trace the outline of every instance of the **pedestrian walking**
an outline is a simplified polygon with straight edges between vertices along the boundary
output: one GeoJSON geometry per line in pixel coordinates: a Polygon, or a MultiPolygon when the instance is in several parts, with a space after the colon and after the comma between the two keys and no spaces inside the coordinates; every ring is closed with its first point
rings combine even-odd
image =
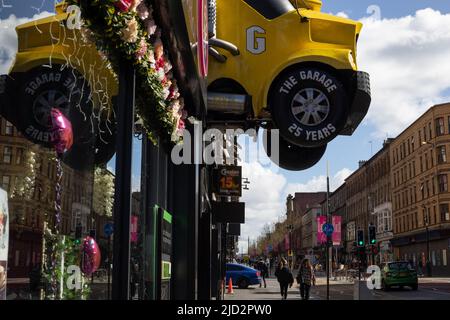
{"type": "Polygon", "coordinates": [[[297,282],[300,286],[300,293],[302,300],[309,300],[310,295],[310,291],[311,285],[315,285],[315,280],[316,282],[314,271],[309,259],[304,259],[301,264],[298,273],[297,278],[297,282]]]}
{"type": "MultiPolygon", "coordinates": [[[[266,278],[268,275],[268,270],[267,266],[263,260],[262,259],[258,262],[257,266],[257,270],[259,270],[264,284],[264,288],[266,288],[266,278]]],[[[262,287],[262,283],[260,283],[260,288],[262,287]]]]}
{"type": "Polygon", "coordinates": [[[288,289],[290,287],[292,287],[294,280],[293,276],[290,270],[287,265],[287,261],[285,259],[281,259],[281,260],[275,273],[275,275],[280,285],[280,291],[282,299],[285,300],[287,299],[288,289]]]}

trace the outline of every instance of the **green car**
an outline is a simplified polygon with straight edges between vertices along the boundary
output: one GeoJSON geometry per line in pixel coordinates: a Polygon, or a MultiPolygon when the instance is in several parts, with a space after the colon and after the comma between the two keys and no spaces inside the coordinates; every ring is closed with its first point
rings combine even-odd
{"type": "Polygon", "coordinates": [[[397,286],[401,288],[408,286],[412,288],[412,290],[418,290],[418,279],[417,274],[415,270],[409,262],[403,261],[398,261],[396,262],[390,262],[382,264],[381,269],[381,285],[383,290],[388,290],[392,287],[397,286]]]}

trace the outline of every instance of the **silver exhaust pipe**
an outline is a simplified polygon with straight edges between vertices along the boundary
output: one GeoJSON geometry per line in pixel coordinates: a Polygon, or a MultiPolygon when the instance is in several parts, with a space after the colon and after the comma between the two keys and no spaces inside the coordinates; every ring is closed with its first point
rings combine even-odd
{"type": "Polygon", "coordinates": [[[208,106],[207,107],[208,111],[215,111],[223,113],[233,114],[240,115],[247,113],[247,109],[249,96],[245,95],[237,94],[222,93],[212,92],[208,92],[207,102],[208,106]]]}

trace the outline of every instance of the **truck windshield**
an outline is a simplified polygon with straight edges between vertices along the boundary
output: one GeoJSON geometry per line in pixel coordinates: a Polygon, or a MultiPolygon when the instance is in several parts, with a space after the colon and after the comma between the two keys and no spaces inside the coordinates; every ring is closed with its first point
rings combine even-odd
{"type": "Polygon", "coordinates": [[[246,3],[252,7],[267,19],[274,19],[282,15],[295,9],[289,0],[244,0],[246,3]]]}

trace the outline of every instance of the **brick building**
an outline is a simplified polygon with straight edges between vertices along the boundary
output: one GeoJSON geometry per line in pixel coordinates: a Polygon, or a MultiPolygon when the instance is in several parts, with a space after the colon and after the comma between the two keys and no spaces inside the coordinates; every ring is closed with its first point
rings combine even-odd
{"type": "Polygon", "coordinates": [[[293,198],[293,210],[294,214],[299,215],[301,216],[306,210],[312,206],[314,206],[321,203],[326,197],[326,192],[317,192],[313,193],[301,192],[298,193],[296,192],[293,198]]]}

